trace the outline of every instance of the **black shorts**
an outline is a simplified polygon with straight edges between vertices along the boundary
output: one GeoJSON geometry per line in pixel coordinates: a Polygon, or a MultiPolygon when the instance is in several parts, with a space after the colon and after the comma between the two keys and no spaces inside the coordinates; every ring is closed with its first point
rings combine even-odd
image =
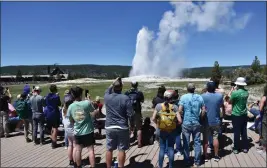
{"type": "Polygon", "coordinates": [[[50,131],[52,128],[58,128],[60,125],[60,119],[51,119],[46,121],[47,125],[47,127],[50,131]]]}
{"type": "Polygon", "coordinates": [[[83,147],[87,147],[91,146],[95,144],[94,132],[91,133],[86,135],[77,136],[77,135],[74,136],[75,140],[75,143],[79,145],[82,145],[83,147]]]}

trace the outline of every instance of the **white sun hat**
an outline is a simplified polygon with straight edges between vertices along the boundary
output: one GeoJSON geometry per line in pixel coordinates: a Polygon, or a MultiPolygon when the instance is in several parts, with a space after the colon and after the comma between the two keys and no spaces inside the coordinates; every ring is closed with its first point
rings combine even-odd
{"type": "Polygon", "coordinates": [[[246,86],[247,85],[246,80],[244,77],[238,77],[235,83],[237,85],[242,86],[246,86]]]}

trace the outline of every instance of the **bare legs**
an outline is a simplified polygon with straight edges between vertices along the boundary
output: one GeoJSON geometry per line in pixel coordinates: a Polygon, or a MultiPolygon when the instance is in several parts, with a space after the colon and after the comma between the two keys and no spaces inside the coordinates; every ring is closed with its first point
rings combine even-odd
{"type": "Polygon", "coordinates": [[[111,168],[112,163],[113,151],[112,150],[108,150],[106,153],[106,162],[107,168],[111,168]]]}
{"type": "MultiPolygon", "coordinates": [[[[122,168],[123,167],[124,167],[126,156],[125,151],[122,151],[122,150],[118,152],[118,167],[122,168]]],[[[107,168],[111,168],[113,155],[113,151],[112,150],[108,150],[106,153],[106,160],[107,168]]]]}
{"type": "MultiPolygon", "coordinates": [[[[80,165],[81,167],[81,157],[82,149],[82,145],[80,145],[76,144],[75,147],[75,155],[74,160],[79,168],[80,165]]],[[[95,156],[94,151],[94,147],[93,145],[88,147],[87,148],[89,155],[89,160],[91,167],[95,167],[95,156]]]]}

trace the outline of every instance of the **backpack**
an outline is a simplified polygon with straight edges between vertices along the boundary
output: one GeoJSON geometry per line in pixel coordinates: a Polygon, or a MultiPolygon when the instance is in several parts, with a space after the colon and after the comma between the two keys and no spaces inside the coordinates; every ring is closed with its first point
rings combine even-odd
{"type": "Polygon", "coordinates": [[[5,111],[7,114],[8,110],[8,103],[6,99],[5,100],[5,95],[4,94],[0,94],[0,111],[5,111]]]}
{"type": "Polygon", "coordinates": [[[15,106],[16,110],[16,111],[19,115],[21,119],[26,119],[28,116],[28,110],[29,110],[27,102],[23,100],[20,100],[16,102],[16,108],[15,106]]]}
{"type": "Polygon", "coordinates": [[[158,126],[161,131],[171,132],[172,131],[176,129],[177,120],[176,115],[176,114],[173,110],[173,105],[171,104],[169,104],[169,112],[168,112],[166,107],[164,103],[161,104],[162,109],[159,113],[159,121],[158,119],[159,123],[158,126]]]}
{"type": "Polygon", "coordinates": [[[134,111],[137,112],[141,111],[140,106],[140,101],[138,95],[139,97],[139,95],[138,91],[134,90],[129,90],[131,91],[127,92],[127,94],[129,97],[134,111]]]}

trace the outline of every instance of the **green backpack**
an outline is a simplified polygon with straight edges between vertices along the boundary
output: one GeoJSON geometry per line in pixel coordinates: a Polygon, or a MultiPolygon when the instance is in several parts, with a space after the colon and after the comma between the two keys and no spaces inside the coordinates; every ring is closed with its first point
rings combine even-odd
{"type": "Polygon", "coordinates": [[[27,119],[28,117],[28,110],[29,110],[28,106],[27,101],[23,100],[18,100],[16,103],[16,108],[15,106],[16,111],[18,114],[20,119],[27,119]]]}

